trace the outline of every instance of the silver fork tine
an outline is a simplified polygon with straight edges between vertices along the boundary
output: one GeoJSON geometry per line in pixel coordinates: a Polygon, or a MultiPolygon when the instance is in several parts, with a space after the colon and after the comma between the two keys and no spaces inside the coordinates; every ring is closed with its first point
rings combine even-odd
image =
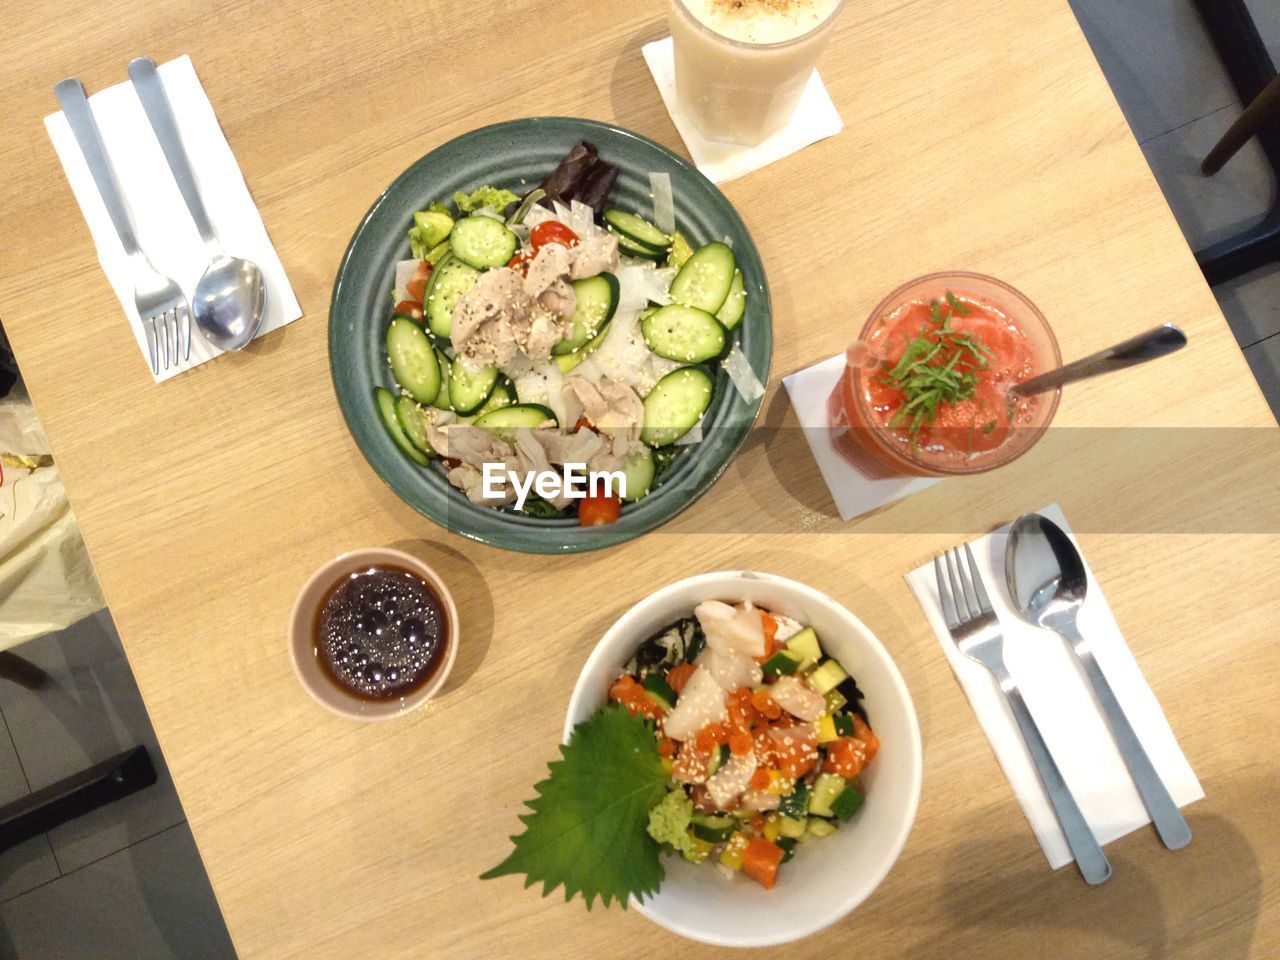
{"type": "Polygon", "coordinates": [[[179,332],[178,325],[177,308],[175,307],[166,314],[166,326],[169,327],[169,314],[172,313],[172,351],[173,363],[176,368],[179,362],[179,332]]]}
{"type": "Polygon", "coordinates": [[[180,327],[179,332],[183,342],[183,349],[182,358],[184,362],[188,361],[190,356],[191,340],[191,321],[189,308],[184,304],[177,308],[180,327]]]}
{"type": "Polygon", "coordinates": [[[169,354],[169,342],[167,321],[165,314],[161,314],[158,319],[159,320],[158,329],[161,341],[164,369],[167,371],[170,365],[169,354]]]}
{"type": "Polygon", "coordinates": [[[159,362],[157,336],[154,319],[145,319],[141,322],[147,339],[153,373],[158,375],[159,371],[159,362]]]}
{"type": "Polygon", "coordinates": [[[941,558],[935,557],[933,561],[937,583],[938,593],[946,624],[952,630],[959,626],[959,621],[956,610],[955,604],[944,580],[941,558]]]}
{"type": "Polygon", "coordinates": [[[991,613],[993,609],[985,589],[974,557],[969,544],[965,543],[964,547],[976,596],[981,613],[991,613]]]}
{"type": "Polygon", "coordinates": [[[963,571],[960,565],[957,551],[954,549],[947,551],[948,570],[961,623],[971,620],[976,614],[971,601],[971,589],[966,582],[963,571]]]}

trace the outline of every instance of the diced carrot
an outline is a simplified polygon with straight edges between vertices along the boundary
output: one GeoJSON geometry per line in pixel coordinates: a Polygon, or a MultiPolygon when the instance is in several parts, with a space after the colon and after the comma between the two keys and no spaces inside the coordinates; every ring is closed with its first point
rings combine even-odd
{"type": "Polygon", "coordinates": [[[677,694],[681,693],[689,678],[696,669],[694,664],[687,662],[684,662],[672,668],[668,673],[666,678],[668,683],[677,694]]]}
{"type": "Polygon", "coordinates": [[[771,782],[768,770],[759,766],[751,776],[750,785],[753,789],[759,790],[763,790],[767,788],[771,782]]]}
{"type": "Polygon", "coordinates": [[[748,841],[743,853],[742,871],[767,889],[772,889],[776,881],[777,871],[785,851],[780,846],[761,837],[757,837],[748,841]]]}

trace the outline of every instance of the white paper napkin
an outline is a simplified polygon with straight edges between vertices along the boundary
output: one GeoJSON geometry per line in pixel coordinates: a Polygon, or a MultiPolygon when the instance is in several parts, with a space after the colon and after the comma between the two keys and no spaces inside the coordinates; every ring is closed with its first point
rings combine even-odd
{"type": "Polygon", "coordinates": [[[890,502],[939,482],[938,478],[904,477],[873,479],[864,475],[840,455],[833,445],[828,413],[828,400],[843,372],[846,357],[842,354],[787,375],[783,380],[809,446],[842,519],[849,520],[890,502]]]}
{"type": "MultiPolygon", "coordinates": [[[[1074,653],[1056,634],[1027,624],[1012,610],[1004,580],[1004,554],[1009,526],[970,543],[989,595],[1002,624],[1007,667],[1021,688],[1028,707],[1079,806],[1101,844],[1107,844],[1150,821],[1074,653]]],[[[938,601],[935,575],[931,561],[905,577],[920,603],[1053,869],[1071,862],[1072,858],[1012,713],[989,670],[959,653],[947,630],[938,601]]],[[[1099,665],[1176,804],[1183,807],[1205,795],[1182,752],[1157,701],[1125,641],[1092,571],[1088,571],[1087,598],[1078,616],[1079,631],[1090,641],[1099,665]]],[[[1056,504],[1039,511],[1071,534],[1061,509],[1056,504]]]]}
{"type": "Polygon", "coordinates": [[[642,52],[666,107],[699,170],[713,182],[723,183],[772,163],[813,143],[839,133],[843,128],[843,122],[817,71],[813,72],[789,124],[758,145],[746,146],[707,139],[700,134],[692,122],[680,109],[675,87],[673,38],[667,38],[644,45],[642,52]]]}
{"type": "MultiPolygon", "coordinates": [[[[157,67],[218,240],[229,254],[253,261],[265,275],[266,309],[258,337],[299,317],[302,313],[237,163],[188,55],[157,67]]],[[[140,246],[158,270],[174,279],[189,298],[208,263],[202,243],[131,83],[126,81],[92,95],[89,101],[131,216],[140,246]]],[[[132,328],[149,372],[151,356],[135,309],[133,274],[79,147],[61,111],[45,118],[46,127],[97,247],[99,259],[132,328]]],[[[158,383],[222,353],[205,341],[193,324],[190,361],[155,374],[158,383]]]]}

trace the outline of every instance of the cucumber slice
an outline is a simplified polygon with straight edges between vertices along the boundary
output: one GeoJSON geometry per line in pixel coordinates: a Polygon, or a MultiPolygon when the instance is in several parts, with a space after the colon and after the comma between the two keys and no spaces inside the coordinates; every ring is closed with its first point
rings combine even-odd
{"type": "Polygon", "coordinates": [[[627,256],[655,261],[662,261],[666,256],[666,250],[658,250],[637,242],[610,226],[609,231],[617,238],[620,251],[627,256]]]}
{"type": "Polygon", "coordinates": [[[446,213],[436,210],[415,211],[413,217],[416,227],[421,231],[419,238],[424,247],[432,249],[447,239],[454,225],[454,219],[446,213]]]}
{"type": "Polygon", "coordinates": [[[647,447],[641,447],[628,456],[622,471],[626,480],[626,495],[621,498],[628,503],[638,501],[650,492],[655,474],[655,468],[652,454],[647,447]]]}
{"type": "Polygon", "coordinates": [[[764,675],[774,677],[794,674],[800,666],[800,659],[796,654],[784,649],[778,651],[761,665],[764,675]]]}
{"type": "Polygon", "coordinates": [[[549,424],[555,426],[556,420],[554,413],[547,407],[540,404],[516,403],[487,413],[475,421],[475,425],[491,431],[496,435],[509,442],[513,440],[515,430],[519,428],[535,429],[549,424]]]}
{"type": "Polygon", "coordinates": [[[781,798],[778,810],[781,816],[785,818],[790,818],[793,823],[798,823],[800,828],[798,833],[787,834],[784,829],[784,835],[798,836],[803,833],[803,825],[807,810],[810,791],[808,785],[802,781],[798,781],[792,793],[781,798]]]}
{"type": "Polygon", "coordinates": [[[837,661],[829,659],[818,666],[808,677],[809,684],[817,693],[824,694],[831,690],[848,677],[848,675],[837,661]]]}
{"type": "Polygon", "coordinates": [[[741,321],[745,313],[746,303],[746,293],[740,269],[735,269],[730,289],[725,301],[716,316],[717,320],[729,331],[733,331],[741,321]]]}
{"type": "Polygon", "coordinates": [[[450,249],[455,256],[473,268],[487,269],[505,266],[519,248],[519,241],[516,235],[499,220],[483,215],[472,215],[456,222],[449,236],[450,249]]]}
{"type": "Polygon", "coordinates": [[[435,408],[448,411],[452,409],[449,398],[448,384],[450,379],[451,363],[446,354],[437,347],[435,352],[440,372],[441,384],[437,395],[432,404],[435,408]]]}
{"type": "Polygon", "coordinates": [[[376,405],[384,425],[397,447],[414,462],[422,466],[429,466],[430,460],[423,452],[416,448],[405,434],[396,412],[397,402],[395,396],[385,388],[377,387],[374,392],[376,405]]]}
{"type": "Polygon", "coordinates": [[[673,301],[703,310],[714,315],[723,307],[731,289],[736,263],[732,250],[724,243],[717,241],[699,247],[680,269],[670,289],[670,295],[673,301]]]}
{"type": "Polygon", "coordinates": [[[425,313],[429,328],[435,336],[446,338],[450,335],[453,309],[458,299],[473,286],[480,276],[480,272],[457,258],[447,254],[434,268],[425,293],[425,313]]]}
{"type": "Polygon", "coordinates": [[[828,836],[836,832],[837,826],[829,821],[815,817],[810,817],[807,822],[807,829],[806,836],[811,836],[819,838],[828,836]]]}
{"type": "Polygon", "coordinates": [[[672,242],[672,238],[644,219],[634,214],[616,209],[609,209],[604,212],[602,219],[618,233],[641,245],[665,254],[672,242]]]}
{"type": "Polygon", "coordinates": [[[573,353],[551,357],[562,374],[567,374],[581,364],[588,354],[596,349],[601,345],[608,334],[609,326],[607,323],[595,337],[579,350],[573,353]]]}
{"type": "Polygon", "coordinates": [[[729,338],[726,330],[715,317],[704,311],[677,303],[662,307],[644,319],[639,326],[647,347],[661,357],[687,363],[699,363],[719,357],[724,353],[729,338]]]}
{"type": "Polygon", "coordinates": [[[651,447],[663,447],[681,438],[699,421],[710,405],[714,394],[714,381],[703,367],[690,366],[677,369],[661,379],[644,399],[644,422],[640,439],[651,447]]]}
{"type": "Polygon", "coordinates": [[[804,670],[817,663],[824,656],[816,633],[811,627],[806,627],[785,642],[785,648],[800,657],[800,670],[804,670]]]}
{"type": "Polygon", "coordinates": [[[417,401],[423,403],[432,403],[438,394],[441,384],[439,364],[433,347],[425,332],[408,316],[397,314],[392,317],[386,336],[386,345],[391,368],[397,382],[417,401]]]}
{"type": "Polygon", "coordinates": [[[718,843],[727,840],[737,828],[737,820],[731,816],[694,814],[691,821],[692,829],[695,837],[711,843],[718,843]]]}
{"type": "Polygon", "coordinates": [[[804,835],[807,826],[806,821],[803,817],[796,819],[784,815],[781,819],[779,825],[780,837],[794,840],[804,835]]]}
{"type": "Polygon", "coordinates": [[[403,395],[396,400],[396,410],[397,418],[406,437],[414,446],[429,457],[433,455],[434,451],[430,444],[426,427],[425,412],[412,398],[403,395]]]}
{"type": "Polygon", "coordinates": [[[837,714],[833,716],[833,726],[838,736],[845,736],[850,737],[854,736],[854,724],[852,715],[846,714],[837,714]]]}
{"type": "Polygon", "coordinates": [[[715,745],[708,759],[708,776],[712,775],[718,771],[728,760],[730,756],[730,750],[727,744],[722,744],[715,745]]]}
{"type": "Polygon", "coordinates": [[[468,370],[465,364],[456,359],[451,365],[448,387],[450,402],[455,411],[463,415],[470,414],[480,409],[488,399],[497,382],[498,372],[496,366],[488,365],[478,371],[472,372],[468,370]]]}
{"type": "Polygon", "coordinates": [[[509,379],[500,375],[498,380],[488,398],[475,414],[477,418],[493,411],[514,405],[517,401],[516,392],[514,387],[509,379]]]}
{"type": "Polygon", "coordinates": [[[846,786],[845,778],[831,773],[820,773],[812,788],[810,797],[809,812],[818,816],[829,817],[834,815],[831,804],[844,790],[846,786]]]}
{"type": "Polygon", "coordinates": [[[618,280],[614,274],[606,272],[593,277],[574,281],[572,285],[575,296],[575,309],[572,319],[572,330],[570,336],[556,345],[552,351],[553,355],[562,356],[577,352],[604,330],[612,318],[618,303],[620,288],[618,280]]]}

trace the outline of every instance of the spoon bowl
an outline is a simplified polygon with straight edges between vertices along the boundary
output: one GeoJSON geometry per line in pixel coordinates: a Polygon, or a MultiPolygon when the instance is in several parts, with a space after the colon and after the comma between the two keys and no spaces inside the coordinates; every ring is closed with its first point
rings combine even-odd
{"type": "Polygon", "coordinates": [[[250,261],[217,253],[197,284],[192,301],[192,309],[197,326],[212,345],[224,351],[234,351],[243,348],[254,338],[262,319],[265,303],[265,287],[261,270],[250,261]]]}

